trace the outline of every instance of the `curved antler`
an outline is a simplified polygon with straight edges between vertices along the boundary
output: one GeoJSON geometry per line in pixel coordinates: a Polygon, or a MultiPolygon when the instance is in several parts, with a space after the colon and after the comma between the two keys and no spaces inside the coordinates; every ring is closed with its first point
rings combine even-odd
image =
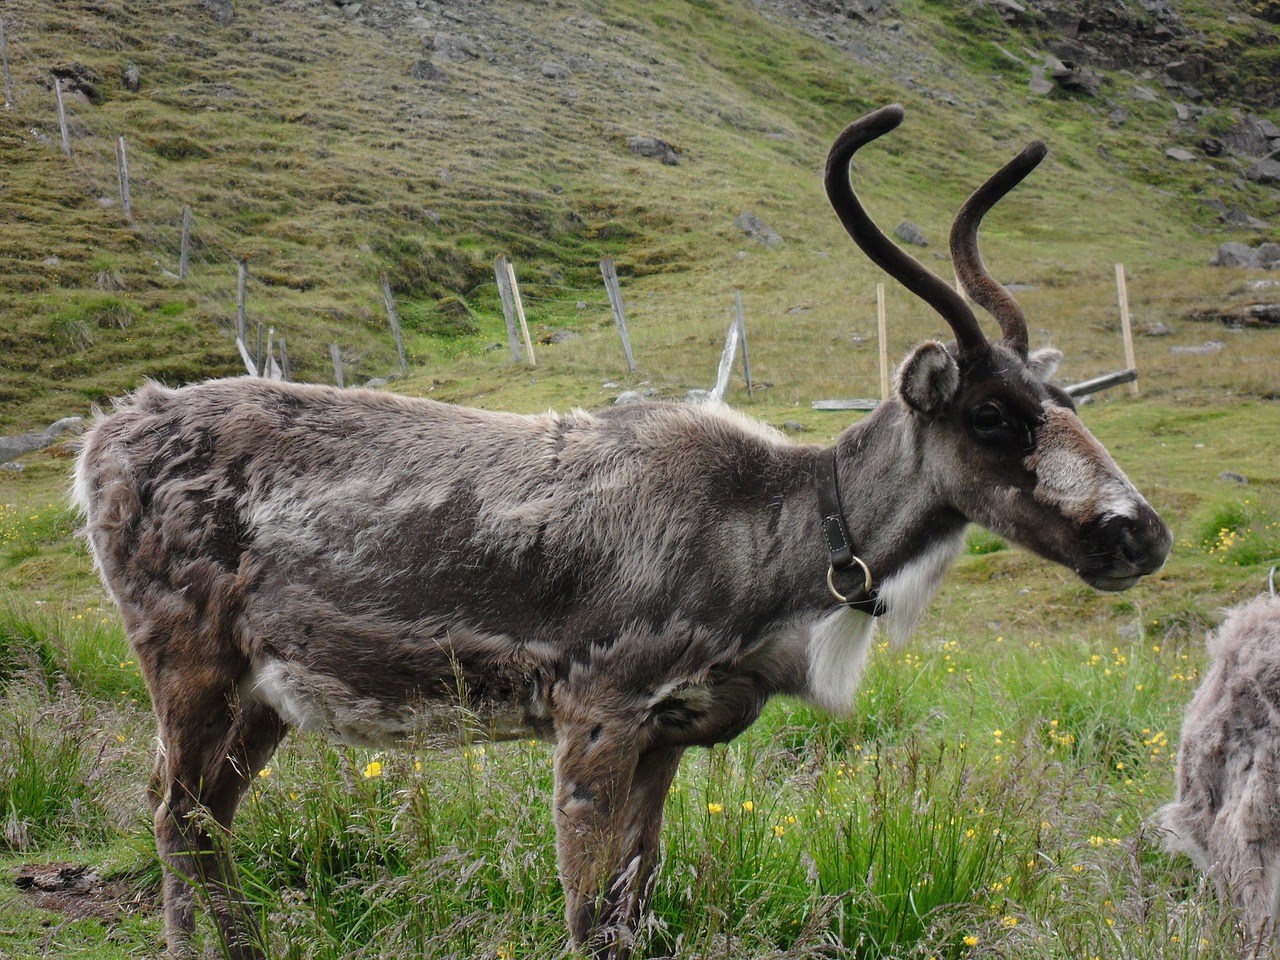
{"type": "Polygon", "coordinates": [[[827,195],[837,215],[854,241],[870,259],[937,311],[951,327],[963,355],[986,347],[987,341],[973,312],[957,292],[885,236],[868,216],[854,192],[850,181],[849,168],[853,155],[860,147],[894,129],[901,123],[904,113],[902,106],[894,104],[870,113],[847,127],[840,135],[829,152],[824,180],[827,195]]]}
{"type": "Polygon", "coordinates": [[[970,196],[957,215],[950,232],[950,245],[953,262],[959,280],[970,297],[992,315],[1000,325],[1005,344],[1025,358],[1028,350],[1029,338],[1024,313],[1014,297],[985,268],[978,248],[977,233],[984,215],[1035,168],[1048,152],[1043,141],[1035,141],[993,175],[970,196]]]}

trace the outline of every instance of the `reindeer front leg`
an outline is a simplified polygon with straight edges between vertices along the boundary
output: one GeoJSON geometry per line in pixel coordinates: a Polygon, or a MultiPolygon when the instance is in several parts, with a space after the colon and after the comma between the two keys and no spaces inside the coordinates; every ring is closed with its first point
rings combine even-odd
{"type": "Polygon", "coordinates": [[[559,870],[565,891],[567,924],[573,941],[587,945],[597,956],[626,957],[656,858],[663,804],[683,748],[657,747],[642,753],[644,734],[637,719],[583,710],[582,715],[557,722],[557,746],[555,754],[555,818],[559,870]]]}

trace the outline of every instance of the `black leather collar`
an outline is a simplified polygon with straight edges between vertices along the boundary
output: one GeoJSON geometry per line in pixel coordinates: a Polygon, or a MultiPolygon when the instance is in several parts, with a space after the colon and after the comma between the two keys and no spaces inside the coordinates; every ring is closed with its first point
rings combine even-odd
{"type": "Polygon", "coordinates": [[[829,552],[828,586],[834,598],[843,605],[874,616],[881,616],[888,610],[880,600],[869,569],[855,553],[845,520],[838,482],[835,447],[821,450],[815,462],[815,478],[822,530],[829,552]],[[854,574],[857,578],[856,586],[846,595],[836,584],[836,577],[847,572],[854,574]]]}

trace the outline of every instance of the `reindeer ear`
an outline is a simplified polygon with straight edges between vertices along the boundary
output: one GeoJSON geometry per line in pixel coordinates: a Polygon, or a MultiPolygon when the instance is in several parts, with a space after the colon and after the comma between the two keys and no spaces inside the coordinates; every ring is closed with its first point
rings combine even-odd
{"type": "Polygon", "coordinates": [[[1041,382],[1047,382],[1055,373],[1063,357],[1061,351],[1053,348],[1043,348],[1030,353],[1027,359],[1027,365],[1031,373],[1041,382]]]}
{"type": "Polygon", "coordinates": [[[957,363],[943,344],[935,341],[927,341],[919,346],[907,357],[898,370],[895,387],[897,392],[912,409],[923,416],[931,418],[943,412],[951,403],[958,392],[960,379],[957,363]]]}

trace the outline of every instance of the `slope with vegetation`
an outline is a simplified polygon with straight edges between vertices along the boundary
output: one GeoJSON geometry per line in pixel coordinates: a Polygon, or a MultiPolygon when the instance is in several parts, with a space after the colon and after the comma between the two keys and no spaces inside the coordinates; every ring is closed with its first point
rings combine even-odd
{"type": "MultiPolygon", "coordinates": [[[[1127,266],[1142,394],[1113,389],[1084,408],[1083,417],[1176,530],[1169,566],[1127,594],[1103,595],[979,530],[913,642],[877,653],[853,722],[835,723],[784,702],[738,743],[689,758],[673,792],[646,951],[674,956],[1035,957],[1225,958],[1240,955],[1228,917],[1188,864],[1163,855],[1147,819],[1170,794],[1179,717],[1203,666],[1202,637],[1224,605],[1257,591],[1280,552],[1280,463],[1275,452],[1280,349],[1275,329],[1226,330],[1187,319],[1195,311],[1275,298],[1273,275],[1206,265],[1221,241],[1277,239],[1277,188],[1251,178],[1241,134],[1274,121],[1274,3],[799,0],[577,3],[157,0],[153,3],[7,1],[2,8],[15,100],[0,116],[0,433],[39,429],[153,377],[170,383],[235,372],[236,263],[249,257],[249,318],[285,335],[299,379],[328,380],[329,344],[340,343],[351,383],[397,369],[378,283],[388,273],[408,336],[410,372],[394,389],[514,410],[606,404],[625,387],[678,397],[711,381],[737,288],[744,294],[756,394],[733,382],[729,402],[822,444],[847,422],[808,401],[876,393],[875,271],[842,234],[819,189],[824,151],[847,121],[890,100],[906,105],[905,127],[858,156],[857,186],[886,228],[910,218],[931,242],[916,253],[944,277],[949,220],[971,187],[1034,137],[1049,142],[1049,160],[987,219],[984,257],[1027,307],[1033,343],[1064,349],[1064,383],[1121,368],[1113,263],[1127,266]],[[535,331],[579,334],[538,348],[538,367],[510,363],[491,263],[496,253],[512,256],[535,331]],[[627,375],[598,272],[601,255],[617,261],[640,372],[627,375]],[[127,141],[134,217],[120,213],[114,139],[127,141]],[[182,206],[196,215],[191,275],[176,278],[182,206]],[[73,155],[61,154],[52,77],[66,88],[73,155]],[[782,238],[765,245],[733,224],[749,211],[782,238]],[[635,136],[665,140],[676,164],[632,152],[635,136]],[[1194,62],[1199,78],[1165,81],[1170,62],[1194,62]]],[[[550,832],[548,748],[538,743],[379,755],[297,737],[258,776],[233,844],[280,957],[558,957],[563,929],[550,832]]],[[[144,686],[63,504],[69,463],[58,445],[0,476],[0,868],[7,876],[49,861],[91,864],[103,883],[50,900],[0,884],[0,956],[157,956],[156,877],[143,795],[154,731],[144,686]]],[[[927,309],[890,284],[890,354],[945,330],[927,309]]]]}

